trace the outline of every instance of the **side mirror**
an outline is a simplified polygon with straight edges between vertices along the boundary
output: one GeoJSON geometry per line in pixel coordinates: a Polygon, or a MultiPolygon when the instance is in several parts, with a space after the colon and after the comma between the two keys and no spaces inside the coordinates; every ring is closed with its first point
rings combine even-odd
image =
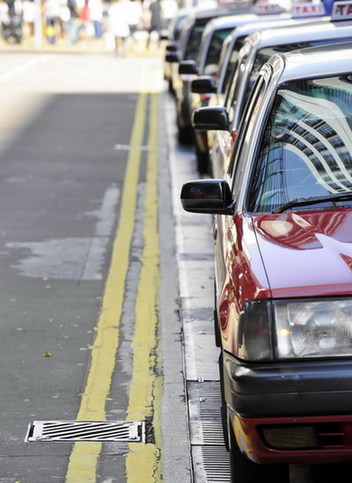
{"type": "Polygon", "coordinates": [[[193,116],[192,122],[195,129],[204,130],[222,130],[229,131],[230,123],[227,111],[224,107],[202,107],[204,108],[199,108],[194,111],[193,116]]]}
{"type": "Polygon", "coordinates": [[[204,94],[213,93],[217,92],[217,87],[215,79],[211,76],[202,76],[193,80],[191,83],[191,89],[193,93],[204,94]]]}
{"type": "Polygon", "coordinates": [[[165,48],[166,52],[172,53],[170,52],[175,52],[177,51],[177,47],[174,43],[170,43],[168,44],[167,44],[165,48]]]}
{"type": "Polygon", "coordinates": [[[166,53],[165,57],[165,61],[169,63],[177,63],[179,62],[179,58],[177,52],[177,51],[173,52],[170,52],[166,53]]]}
{"type": "Polygon", "coordinates": [[[183,185],[181,192],[181,202],[184,210],[188,212],[199,213],[233,215],[235,203],[233,199],[229,185],[225,180],[217,179],[196,180],[188,182],[183,185]]]}
{"type": "Polygon", "coordinates": [[[197,75],[198,73],[196,65],[196,62],[193,60],[184,60],[186,61],[181,61],[179,65],[179,74],[182,75],[187,75],[192,74],[197,75]]]}

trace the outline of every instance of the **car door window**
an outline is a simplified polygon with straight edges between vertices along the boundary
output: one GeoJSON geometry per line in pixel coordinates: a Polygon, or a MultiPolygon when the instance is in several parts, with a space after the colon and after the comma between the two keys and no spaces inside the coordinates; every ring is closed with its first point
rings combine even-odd
{"type": "Polygon", "coordinates": [[[244,167],[246,163],[244,151],[244,147],[248,141],[248,133],[251,129],[254,121],[256,111],[266,88],[266,82],[263,76],[260,76],[253,90],[253,95],[251,96],[245,109],[241,124],[239,128],[238,138],[235,144],[229,165],[228,172],[233,180],[233,192],[236,199],[237,193],[241,188],[242,181],[241,180],[244,167]]]}
{"type": "MultiPolygon", "coordinates": [[[[295,199],[306,199],[312,197],[325,197],[341,193],[352,192],[352,75],[319,79],[305,80],[288,83],[277,91],[275,103],[263,136],[257,162],[254,168],[250,186],[247,209],[251,212],[270,212],[295,199]]],[[[319,204],[318,208],[351,205],[351,201],[337,202],[327,201],[323,204],[319,204]]],[[[316,205],[312,205],[311,209],[318,209],[316,205]]]]}
{"type": "Polygon", "coordinates": [[[226,87],[229,83],[231,78],[232,73],[234,73],[236,68],[237,68],[237,63],[240,49],[242,48],[244,39],[246,37],[239,37],[236,41],[232,51],[228,62],[226,67],[226,71],[224,75],[224,77],[221,88],[221,93],[224,94],[225,92],[226,87]]]}
{"type": "Polygon", "coordinates": [[[184,56],[184,60],[195,60],[197,56],[200,46],[202,34],[209,19],[203,19],[197,21],[193,27],[190,33],[184,56]]]}
{"type": "Polygon", "coordinates": [[[232,121],[236,107],[237,94],[238,90],[239,80],[244,74],[246,67],[247,60],[248,56],[244,55],[235,67],[230,84],[228,90],[225,95],[225,106],[229,114],[230,121],[231,119],[232,121]]]}
{"type": "Polygon", "coordinates": [[[214,32],[214,34],[210,42],[207,54],[205,61],[204,71],[205,75],[215,75],[217,71],[219,59],[221,48],[226,37],[230,34],[233,29],[232,27],[228,28],[220,29],[214,32]]]}

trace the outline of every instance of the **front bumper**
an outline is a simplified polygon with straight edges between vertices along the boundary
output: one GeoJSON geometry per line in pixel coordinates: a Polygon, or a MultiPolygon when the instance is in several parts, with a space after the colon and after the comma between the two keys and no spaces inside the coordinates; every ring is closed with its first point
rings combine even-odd
{"type": "Polygon", "coordinates": [[[223,353],[223,372],[224,394],[233,430],[240,448],[254,461],[261,463],[315,463],[352,460],[352,361],[348,360],[294,362],[258,364],[240,362],[229,354],[223,353]],[[296,429],[298,433],[309,431],[314,442],[301,447],[285,441],[285,434],[292,439],[296,429]],[[279,435],[280,444],[270,442],[270,438],[264,436],[273,430],[279,435]]]}

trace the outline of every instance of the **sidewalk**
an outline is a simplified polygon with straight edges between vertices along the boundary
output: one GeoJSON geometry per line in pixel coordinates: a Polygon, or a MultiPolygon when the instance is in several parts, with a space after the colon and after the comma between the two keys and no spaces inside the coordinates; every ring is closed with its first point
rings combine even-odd
{"type": "MultiPolygon", "coordinates": [[[[76,44],[70,45],[66,39],[59,39],[53,44],[49,43],[44,37],[41,41],[40,46],[36,46],[34,37],[24,37],[21,44],[11,44],[0,38],[0,52],[29,52],[52,53],[103,53],[113,55],[112,49],[108,49],[104,38],[99,39],[87,37],[83,37],[78,40],[76,44]]],[[[164,46],[162,42],[159,48],[156,42],[151,42],[150,48],[146,49],[147,32],[139,31],[135,41],[129,39],[125,57],[132,56],[136,57],[143,56],[159,57],[164,55],[164,46]]]]}

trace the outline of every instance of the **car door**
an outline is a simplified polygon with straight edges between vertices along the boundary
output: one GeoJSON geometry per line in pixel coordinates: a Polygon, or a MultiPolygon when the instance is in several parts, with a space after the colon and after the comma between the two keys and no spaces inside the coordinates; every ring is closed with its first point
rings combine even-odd
{"type": "Polygon", "coordinates": [[[232,152],[228,173],[225,178],[231,187],[236,204],[234,215],[217,215],[214,220],[215,264],[216,264],[215,277],[216,302],[217,316],[221,337],[222,348],[232,353],[236,353],[233,321],[237,319],[244,301],[257,291],[266,279],[264,268],[262,266],[261,277],[256,287],[251,276],[253,263],[258,271],[262,264],[260,253],[256,245],[252,225],[252,219],[242,209],[244,194],[246,190],[247,166],[258,147],[261,127],[261,122],[264,117],[264,113],[260,113],[261,106],[265,109],[264,99],[270,77],[269,69],[266,74],[260,76],[245,109],[236,144],[232,152]]]}

